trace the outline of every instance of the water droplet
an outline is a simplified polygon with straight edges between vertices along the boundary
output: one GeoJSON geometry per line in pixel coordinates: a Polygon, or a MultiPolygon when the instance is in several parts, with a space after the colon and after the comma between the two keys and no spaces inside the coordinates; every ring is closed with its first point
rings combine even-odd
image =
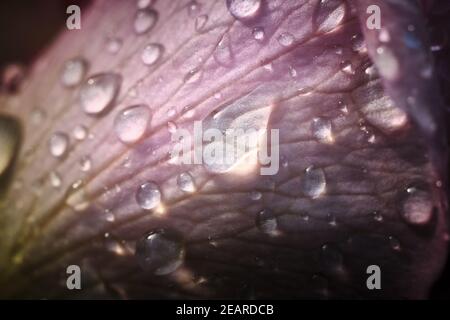
{"type": "Polygon", "coordinates": [[[201,6],[197,1],[193,0],[195,1],[191,1],[187,6],[188,14],[190,17],[194,17],[198,15],[201,9],[201,6]]]}
{"type": "Polygon", "coordinates": [[[82,125],[79,125],[74,128],[72,133],[74,138],[77,140],[81,141],[85,139],[87,136],[88,135],[88,131],[86,127],[82,125]]]}
{"type": "Polygon", "coordinates": [[[397,59],[392,51],[386,47],[382,46],[377,49],[377,53],[374,60],[380,74],[382,76],[388,79],[388,80],[392,80],[396,79],[399,75],[399,64],[397,59]]]}
{"type": "Polygon", "coordinates": [[[346,10],[345,4],[343,0],[320,0],[314,18],[315,24],[319,32],[328,32],[336,28],[343,20],[345,16],[346,10]]]}
{"type": "Polygon", "coordinates": [[[57,172],[53,171],[49,174],[50,184],[55,188],[59,188],[61,185],[62,184],[62,180],[60,176],[57,172]]]}
{"type": "Polygon", "coordinates": [[[287,32],[279,35],[277,39],[280,44],[281,45],[287,47],[292,45],[294,41],[295,40],[293,35],[287,32]]]}
{"type": "Polygon", "coordinates": [[[352,50],[355,52],[364,53],[367,51],[367,48],[364,37],[359,33],[352,36],[351,41],[352,50]]]}
{"type": "Polygon", "coordinates": [[[227,6],[229,11],[231,15],[237,19],[248,19],[253,17],[257,15],[260,10],[261,6],[261,0],[227,0],[227,6]]]}
{"type": "Polygon", "coordinates": [[[103,73],[91,77],[82,86],[79,93],[80,103],[84,111],[88,114],[96,115],[102,113],[110,107],[118,93],[122,79],[120,75],[112,73],[103,73]]]}
{"type": "Polygon", "coordinates": [[[295,78],[297,76],[297,72],[295,68],[291,66],[289,68],[289,73],[291,77],[295,78]]]}
{"type": "Polygon", "coordinates": [[[254,201],[257,201],[261,199],[262,197],[262,193],[257,191],[252,191],[250,194],[250,199],[254,201]]]}
{"type": "Polygon", "coordinates": [[[321,247],[321,253],[320,257],[322,266],[323,267],[327,270],[332,271],[342,271],[343,265],[343,257],[341,253],[338,249],[331,245],[326,244],[321,247]]]}
{"type": "Polygon", "coordinates": [[[147,32],[153,28],[156,23],[158,16],[157,12],[152,9],[140,9],[137,13],[134,22],[134,29],[137,34],[142,34],[147,32]]]}
{"type": "Polygon", "coordinates": [[[201,15],[197,17],[195,21],[195,29],[197,32],[201,32],[204,28],[208,20],[208,15],[201,15]]]}
{"type": "Polygon", "coordinates": [[[260,41],[264,40],[265,36],[265,33],[263,28],[261,27],[255,27],[252,32],[253,38],[258,41],[260,41]]]}
{"type": "Polygon", "coordinates": [[[51,155],[55,157],[62,157],[66,152],[68,148],[69,143],[69,139],[67,135],[65,133],[59,132],[54,132],[50,138],[49,145],[51,155]]]}
{"type": "Polygon", "coordinates": [[[187,172],[183,173],[181,173],[177,178],[177,183],[180,189],[185,192],[190,193],[192,193],[196,191],[196,187],[194,181],[194,180],[191,174],[187,172]]]}
{"type": "Polygon", "coordinates": [[[400,251],[401,249],[401,245],[399,241],[399,240],[392,236],[389,236],[389,242],[392,249],[396,251],[400,251]]]}
{"type": "Polygon", "coordinates": [[[272,235],[276,235],[278,230],[278,224],[276,216],[269,210],[266,209],[261,211],[257,214],[255,223],[259,230],[267,234],[272,235]]]}
{"type": "Polygon", "coordinates": [[[378,211],[374,211],[373,214],[373,216],[374,220],[378,222],[382,222],[384,219],[384,218],[380,211],[376,210],[378,211]]]}
{"type": "Polygon", "coordinates": [[[136,195],[136,199],[139,206],[144,209],[149,210],[153,209],[160,205],[161,201],[161,193],[158,186],[152,182],[146,182],[138,187],[136,195]]]}
{"type": "Polygon", "coordinates": [[[434,209],[433,202],[430,193],[415,187],[409,187],[406,191],[405,199],[403,202],[402,210],[401,214],[405,221],[413,225],[423,225],[428,223],[431,219],[433,215],[434,209]]]}
{"type": "Polygon", "coordinates": [[[337,226],[337,222],[335,216],[333,214],[329,214],[327,215],[328,223],[329,225],[333,227],[336,227],[337,226]]]}
{"type": "Polygon", "coordinates": [[[233,59],[233,56],[231,48],[231,42],[229,37],[226,33],[222,38],[218,44],[216,49],[213,54],[214,58],[218,64],[228,66],[230,65],[233,59]]]}
{"type": "Polygon", "coordinates": [[[173,272],[180,267],[183,262],[185,254],[184,246],[177,236],[170,234],[165,230],[156,230],[148,233],[137,242],[136,247],[136,255],[139,265],[146,271],[152,272],[157,275],[165,275],[173,272]]]}
{"type": "Polygon", "coordinates": [[[61,80],[63,84],[67,87],[73,87],[81,83],[83,79],[87,69],[87,63],[84,59],[80,58],[75,58],[70,60],[69,60],[64,64],[63,69],[61,75],[61,80]]]}
{"type": "Polygon", "coordinates": [[[121,48],[122,46],[122,42],[120,39],[116,38],[109,38],[107,42],[107,51],[112,54],[116,54],[121,48]]]}
{"type": "Polygon", "coordinates": [[[365,74],[371,78],[371,79],[375,78],[378,74],[377,70],[374,65],[370,65],[372,66],[368,66],[365,70],[365,74]]]}
{"type": "Polygon", "coordinates": [[[31,122],[33,125],[37,125],[41,124],[44,120],[46,116],[46,113],[42,110],[38,108],[36,108],[32,110],[31,115],[31,122]]]}
{"type": "Polygon", "coordinates": [[[76,211],[81,211],[86,210],[89,206],[89,200],[87,196],[85,188],[83,186],[83,181],[81,180],[77,180],[79,181],[75,181],[72,185],[72,189],[66,201],[66,204],[76,211]]]}
{"type": "Polygon", "coordinates": [[[90,170],[92,165],[92,163],[90,157],[86,156],[85,156],[81,158],[80,163],[80,167],[83,172],[86,172],[90,170]]]}
{"type": "Polygon", "coordinates": [[[136,4],[138,9],[144,9],[150,6],[151,5],[152,5],[153,0],[137,0],[137,3],[136,4]]]}
{"type": "Polygon", "coordinates": [[[105,220],[109,222],[114,222],[115,220],[115,216],[111,210],[107,209],[104,212],[105,216],[105,220]]]}
{"type": "Polygon", "coordinates": [[[152,65],[157,62],[162,55],[163,50],[164,50],[162,46],[159,44],[151,43],[153,44],[148,44],[144,49],[141,56],[142,62],[146,65],[152,65]]]}
{"type": "Polygon", "coordinates": [[[133,143],[139,140],[145,133],[147,129],[151,116],[151,112],[147,105],[142,104],[129,107],[119,112],[116,117],[114,123],[114,130],[117,136],[122,142],[127,143],[133,143]]]}
{"type": "Polygon", "coordinates": [[[311,130],[312,134],[319,142],[326,143],[332,143],[334,142],[334,138],[332,132],[332,128],[331,121],[327,119],[321,118],[314,118],[311,124],[311,130]]]}
{"type": "Polygon", "coordinates": [[[200,70],[196,69],[193,69],[189,71],[184,78],[184,82],[188,84],[196,83],[197,82],[201,79],[202,73],[200,70]]]}
{"type": "Polygon", "coordinates": [[[0,176],[8,169],[10,165],[14,158],[16,152],[18,148],[19,140],[19,128],[17,123],[11,119],[4,117],[0,117],[0,176]]]}
{"type": "Polygon", "coordinates": [[[315,169],[312,165],[305,170],[302,182],[302,188],[304,193],[308,196],[314,199],[319,197],[325,192],[326,188],[326,182],[325,175],[324,171],[320,168],[315,169]]]}

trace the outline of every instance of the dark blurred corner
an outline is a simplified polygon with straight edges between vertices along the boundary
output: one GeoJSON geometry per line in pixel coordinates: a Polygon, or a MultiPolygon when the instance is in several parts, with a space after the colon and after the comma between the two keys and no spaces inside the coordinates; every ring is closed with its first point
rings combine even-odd
{"type": "Polygon", "coordinates": [[[6,65],[11,63],[28,64],[36,57],[38,53],[48,45],[64,27],[67,18],[66,9],[69,5],[74,4],[79,5],[82,10],[88,6],[91,1],[87,0],[0,0],[0,71],[6,65]]]}

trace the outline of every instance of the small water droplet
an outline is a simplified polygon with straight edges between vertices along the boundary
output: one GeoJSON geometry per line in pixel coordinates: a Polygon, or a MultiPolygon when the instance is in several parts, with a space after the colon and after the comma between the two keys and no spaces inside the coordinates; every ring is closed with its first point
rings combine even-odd
{"type": "Polygon", "coordinates": [[[165,230],[158,230],[156,231],[152,231],[148,233],[137,242],[136,247],[136,255],[138,262],[142,269],[153,273],[156,275],[165,275],[173,272],[180,267],[183,262],[185,254],[184,246],[177,236],[170,234],[165,230]]]}
{"type": "Polygon", "coordinates": [[[189,71],[184,78],[184,82],[188,84],[196,83],[197,82],[201,79],[202,73],[200,70],[196,69],[193,69],[189,71]]]}
{"type": "Polygon", "coordinates": [[[293,35],[287,32],[279,35],[277,39],[280,44],[281,45],[287,47],[292,45],[294,41],[295,40],[293,35]]]}
{"type": "Polygon", "coordinates": [[[276,216],[270,210],[266,209],[261,211],[257,214],[255,222],[258,229],[264,233],[271,235],[276,235],[278,232],[278,224],[276,216]]]}
{"type": "Polygon", "coordinates": [[[333,143],[334,141],[334,137],[332,131],[332,125],[330,120],[323,118],[314,118],[311,124],[311,130],[312,134],[319,142],[326,143],[333,143]]]}
{"type": "Polygon", "coordinates": [[[252,32],[253,37],[255,40],[260,41],[264,40],[265,36],[265,32],[263,28],[261,27],[255,27],[252,32]]]}
{"type": "Polygon", "coordinates": [[[111,210],[107,209],[104,211],[105,219],[106,221],[110,222],[114,222],[115,220],[115,216],[111,210]]]}
{"type": "Polygon", "coordinates": [[[405,199],[403,202],[402,210],[401,214],[405,221],[413,225],[423,225],[428,223],[431,219],[433,215],[434,209],[433,202],[430,193],[415,187],[409,187],[406,191],[405,199]]]}
{"type": "Polygon", "coordinates": [[[197,17],[195,21],[195,29],[197,32],[201,32],[204,28],[208,20],[208,15],[201,15],[197,17]]]}
{"type": "Polygon", "coordinates": [[[325,174],[322,168],[314,168],[313,166],[309,166],[305,171],[302,182],[302,188],[304,193],[308,196],[314,199],[319,197],[325,192],[326,188],[326,183],[325,174]]]}
{"type": "Polygon", "coordinates": [[[31,115],[31,122],[33,125],[37,125],[41,124],[44,120],[46,116],[46,113],[42,110],[38,108],[36,108],[32,110],[31,115]]]}
{"type": "Polygon", "coordinates": [[[82,125],[77,125],[73,130],[72,134],[75,139],[80,141],[84,140],[87,136],[88,135],[88,131],[86,127],[82,125]]]}
{"type": "Polygon", "coordinates": [[[142,104],[129,107],[119,112],[116,117],[114,123],[114,130],[119,140],[125,143],[133,143],[139,140],[145,133],[147,129],[149,122],[151,118],[151,112],[147,105],[142,104]]]}
{"type": "Polygon", "coordinates": [[[162,55],[164,48],[159,44],[151,43],[153,44],[148,44],[144,49],[142,53],[141,58],[142,62],[146,65],[152,65],[156,63],[162,55]]]}
{"type": "Polygon", "coordinates": [[[191,17],[196,17],[199,13],[201,10],[201,5],[196,1],[194,0],[187,4],[188,15],[191,17]]]}
{"type": "Polygon", "coordinates": [[[378,211],[374,211],[373,214],[372,212],[374,220],[378,222],[383,222],[384,218],[380,211],[376,210],[378,211]]]}
{"type": "Polygon", "coordinates": [[[175,133],[177,130],[177,126],[174,122],[170,121],[167,123],[168,131],[171,133],[175,133]]]}
{"type": "Polygon", "coordinates": [[[336,227],[337,225],[337,223],[335,215],[331,214],[329,214],[327,215],[328,223],[329,225],[333,227],[336,227]]]}
{"type": "Polygon", "coordinates": [[[399,74],[399,63],[392,50],[384,46],[382,46],[377,48],[377,53],[374,60],[380,74],[381,75],[389,80],[393,80],[397,78],[399,74]]]}
{"type": "Polygon", "coordinates": [[[343,0],[320,0],[314,16],[315,24],[319,32],[328,32],[336,28],[343,20],[345,16],[346,10],[346,6],[343,0]]]}
{"type": "Polygon", "coordinates": [[[80,58],[75,58],[70,60],[69,60],[64,64],[63,69],[61,75],[61,80],[63,84],[67,87],[73,87],[81,83],[83,79],[87,69],[87,63],[84,59],[80,58]]]}
{"type": "Polygon", "coordinates": [[[257,201],[261,199],[262,197],[262,193],[257,191],[252,191],[250,194],[250,199],[254,201],[257,201]]]}
{"type": "Polygon", "coordinates": [[[54,132],[50,138],[49,145],[51,155],[55,157],[62,157],[66,152],[68,148],[69,143],[69,139],[67,135],[65,133],[59,132],[54,132]]]}
{"type": "Polygon", "coordinates": [[[158,185],[152,182],[146,182],[138,187],[136,194],[136,199],[139,206],[144,209],[149,210],[153,209],[160,205],[161,201],[161,193],[159,189],[158,185]]]}
{"type": "Polygon", "coordinates": [[[80,167],[83,172],[86,172],[90,170],[92,165],[92,163],[90,157],[86,156],[85,156],[81,158],[80,163],[80,167]]]}
{"type": "Polygon", "coordinates": [[[62,184],[62,180],[60,176],[57,172],[53,171],[49,174],[50,184],[55,188],[59,188],[61,185],[62,184]]]}
{"type": "Polygon", "coordinates": [[[158,15],[156,11],[152,9],[140,9],[137,13],[134,22],[134,29],[137,34],[142,34],[147,32],[153,28],[157,21],[158,17],[158,15]]]}
{"type": "Polygon", "coordinates": [[[192,193],[196,191],[196,188],[194,180],[191,174],[187,172],[178,175],[177,180],[178,187],[183,191],[187,193],[192,193]]]}
{"type": "Polygon", "coordinates": [[[118,93],[121,84],[122,78],[120,75],[112,73],[103,73],[91,77],[84,83],[79,92],[80,103],[85,113],[92,115],[100,114],[110,107],[118,93]]]}
{"type": "Polygon", "coordinates": [[[295,68],[291,66],[289,66],[289,73],[291,77],[295,78],[297,76],[297,72],[295,68]]]}
{"type": "Polygon", "coordinates": [[[253,17],[257,15],[260,10],[261,6],[261,0],[227,0],[227,6],[229,11],[231,15],[237,19],[248,19],[253,17]]]}
{"type": "Polygon", "coordinates": [[[122,42],[120,39],[116,38],[109,38],[107,42],[107,51],[112,54],[116,54],[121,48],[122,46],[122,42]]]}

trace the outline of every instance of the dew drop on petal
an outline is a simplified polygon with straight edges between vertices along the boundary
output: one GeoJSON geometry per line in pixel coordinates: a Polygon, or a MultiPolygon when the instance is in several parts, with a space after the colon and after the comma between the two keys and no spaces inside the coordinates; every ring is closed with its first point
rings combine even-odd
{"type": "Polygon", "coordinates": [[[196,191],[196,188],[194,180],[191,174],[187,172],[185,172],[178,175],[177,180],[177,184],[179,188],[183,191],[187,193],[192,193],[196,191]]]}
{"type": "Polygon", "coordinates": [[[157,62],[162,55],[162,53],[164,49],[163,48],[160,44],[156,44],[152,43],[153,44],[148,44],[144,49],[141,55],[141,59],[144,64],[147,65],[152,65],[157,62]]]}
{"type": "Polygon", "coordinates": [[[147,32],[153,28],[157,21],[158,17],[158,16],[157,12],[152,9],[142,9],[137,12],[134,22],[134,29],[137,34],[142,34],[147,32]]]}
{"type": "Polygon", "coordinates": [[[156,275],[166,275],[172,273],[181,266],[184,260],[185,250],[183,243],[174,235],[169,234],[166,230],[157,230],[146,233],[141,239],[137,241],[135,254],[139,264],[143,270],[150,272],[156,275]]]}
{"type": "Polygon", "coordinates": [[[92,115],[100,114],[106,110],[111,106],[119,91],[122,79],[120,75],[112,73],[102,73],[91,77],[84,83],[80,90],[79,95],[80,103],[85,113],[92,115]]]}
{"type": "Polygon", "coordinates": [[[80,159],[80,165],[81,171],[86,172],[90,170],[92,166],[92,163],[90,157],[86,156],[85,156],[80,159]]]}
{"type": "Polygon", "coordinates": [[[83,125],[78,125],[73,129],[72,134],[75,139],[81,141],[87,138],[88,132],[87,128],[83,125]]]}
{"type": "Polygon", "coordinates": [[[385,77],[389,80],[393,80],[397,78],[400,70],[399,63],[392,50],[384,46],[382,46],[377,48],[376,54],[374,59],[375,65],[376,65],[381,76],[385,77]]]}
{"type": "Polygon", "coordinates": [[[159,187],[155,183],[151,182],[146,182],[139,186],[136,195],[136,200],[138,204],[142,209],[149,210],[153,209],[160,205],[161,201],[161,193],[159,187]]]}
{"type": "Polygon", "coordinates": [[[120,111],[117,115],[114,122],[114,130],[119,140],[125,143],[133,143],[139,140],[145,133],[148,127],[151,117],[151,112],[147,105],[142,104],[138,105],[132,106],[120,111]]]}
{"type": "Polygon", "coordinates": [[[227,0],[227,6],[229,11],[232,16],[239,20],[242,19],[248,19],[253,17],[257,15],[260,10],[261,6],[261,0],[227,0]]]}
{"type": "Polygon", "coordinates": [[[49,176],[50,184],[55,188],[59,188],[61,185],[62,184],[62,180],[60,176],[57,172],[53,171],[51,171],[49,176]]]}
{"type": "Polygon", "coordinates": [[[64,64],[63,69],[61,75],[61,81],[65,87],[73,87],[81,83],[84,77],[87,70],[87,63],[84,59],[80,58],[75,58],[70,60],[69,60],[64,64]]]}
{"type": "Polygon", "coordinates": [[[278,224],[276,216],[269,210],[266,209],[261,211],[257,214],[255,222],[258,229],[264,233],[271,235],[276,235],[278,230],[278,224]]]}
{"type": "Polygon", "coordinates": [[[265,33],[263,28],[261,27],[255,27],[252,32],[253,38],[258,41],[260,41],[264,40],[265,36],[265,33]]]}
{"type": "Polygon", "coordinates": [[[345,16],[346,12],[346,6],[344,0],[320,0],[316,11],[314,17],[315,24],[318,31],[323,32],[328,32],[336,28],[343,20],[345,16]]]}
{"type": "Polygon", "coordinates": [[[107,42],[107,51],[112,54],[116,54],[121,48],[122,46],[122,42],[120,39],[116,38],[109,38],[107,42]]]}
{"type": "Polygon", "coordinates": [[[320,118],[314,118],[311,124],[311,131],[313,136],[320,142],[325,143],[329,143],[327,144],[334,142],[334,137],[333,137],[331,121],[327,119],[322,118],[318,117],[320,118]]]}
{"type": "Polygon", "coordinates": [[[52,156],[57,157],[62,157],[66,152],[68,148],[69,143],[69,139],[68,137],[65,133],[59,132],[54,132],[50,138],[49,143],[50,152],[52,156]]]}
{"type": "Polygon", "coordinates": [[[434,209],[433,202],[430,193],[426,191],[413,187],[411,187],[406,189],[405,201],[404,199],[401,214],[406,222],[412,225],[422,225],[426,224],[431,221],[433,215],[434,209]]]}
{"type": "Polygon", "coordinates": [[[293,35],[289,33],[283,33],[279,35],[277,39],[280,44],[281,45],[287,47],[292,45],[294,41],[295,40],[293,35]]]}
{"type": "Polygon", "coordinates": [[[314,168],[313,166],[309,166],[305,171],[302,181],[302,189],[305,195],[311,198],[317,198],[325,192],[326,188],[326,182],[324,170],[320,168],[314,168]]]}
{"type": "Polygon", "coordinates": [[[252,191],[250,194],[250,199],[254,201],[257,201],[261,199],[262,197],[262,193],[257,191],[252,191]]]}

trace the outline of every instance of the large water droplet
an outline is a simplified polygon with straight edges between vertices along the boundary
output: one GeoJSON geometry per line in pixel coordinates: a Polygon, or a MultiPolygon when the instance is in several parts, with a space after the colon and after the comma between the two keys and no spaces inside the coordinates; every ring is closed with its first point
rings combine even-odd
{"type": "Polygon", "coordinates": [[[278,231],[278,224],[277,219],[273,212],[267,209],[266,209],[259,212],[256,217],[255,222],[258,229],[267,234],[272,235],[276,235],[278,231]]]}
{"type": "Polygon", "coordinates": [[[166,230],[156,230],[148,233],[136,243],[136,255],[139,265],[146,271],[152,272],[157,275],[165,275],[171,273],[180,267],[183,262],[185,254],[185,250],[181,241],[174,235],[169,234],[166,230]]]}
{"type": "Polygon", "coordinates": [[[430,193],[426,191],[413,187],[411,187],[406,190],[406,196],[403,205],[402,209],[401,214],[405,221],[413,225],[423,225],[428,223],[431,219],[433,215],[434,208],[432,199],[430,193]]]}
{"type": "Polygon", "coordinates": [[[327,119],[321,118],[314,118],[311,124],[311,130],[312,134],[319,142],[326,143],[332,143],[334,142],[334,138],[332,132],[332,128],[331,121],[327,119]]]}
{"type": "Polygon", "coordinates": [[[142,9],[137,12],[134,23],[134,29],[137,34],[142,34],[147,32],[154,27],[158,18],[158,16],[157,12],[152,9],[142,9]]]}
{"type": "Polygon", "coordinates": [[[145,133],[147,129],[151,116],[151,112],[147,105],[138,105],[129,107],[119,112],[116,117],[114,123],[114,130],[117,136],[122,142],[127,143],[133,143],[139,140],[145,133]]]}
{"type": "Polygon", "coordinates": [[[149,210],[153,209],[160,205],[161,201],[161,193],[159,189],[158,185],[152,182],[146,182],[138,187],[136,194],[136,199],[139,206],[144,209],[149,210]]]}
{"type": "Polygon", "coordinates": [[[191,193],[196,191],[196,187],[194,181],[194,180],[191,174],[187,172],[183,173],[181,173],[177,178],[177,183],[180,189],[185,192],[190,193],[191,193]]]}
{"type": "Polygon", "coordinates": [[[320,197],[326,190],[326,180],[324,171],[320,168],[314,168],[313,166],[309,166],[305,171],[302,182],[302,188],[304,193],[308,196],[314,199],[320,197]]]}
{"type": "Polygon", "coordinates": [[[261,0],[227,0],[227,6],[229,11],[231,15],[237,19],[247,19],[256,16],[259,11],[261,7],[261,0]]]}
{"type": "Polygon", "coordinates": [[[61,75],[61,80],[63,84],[68,87],[72,87],[80,84],[83,79],[87,69],[87,63],[84,59],[80,58],[75,58],[70,60],[69,60],[64,64],[63,69],[61,75]]]}
{"type": "Polygon", "coordinates": [[[161,56],[163,51],[163,47],[159,44],[151,43],[153,44],[148,44],[144,49],[141,56],[142,62],[146,65],[151,65],[157,62],[161,56]]]}
{"type": "Polygon", "coordinates": [[[91,77],[82,86],[79,93],[80,103],[84,111],[88,114],[93,114],[91,115],[99,114],[107,110],[112,104],[118,93],[121,84],[122,78],[120,75],[112,73],[103,73],[91,77]]]}
{"type": "Polygon", "coordinates": [[[346,10],[346,6],[343,0],[320,0],[314,18],[317,29],[321,32],[328,32],[332,30],[338,26],[343,20],[345,15],[346,10]]]}
{"type": "Polygon", "coordinates": [[[68,137],[65,133],[59,132],[54,132],[50,138],[49,143],[50,152],[52,156],[57,157],[62,157],[66,152],[68,148],[69,143],[69,139],[68,137]]]}

